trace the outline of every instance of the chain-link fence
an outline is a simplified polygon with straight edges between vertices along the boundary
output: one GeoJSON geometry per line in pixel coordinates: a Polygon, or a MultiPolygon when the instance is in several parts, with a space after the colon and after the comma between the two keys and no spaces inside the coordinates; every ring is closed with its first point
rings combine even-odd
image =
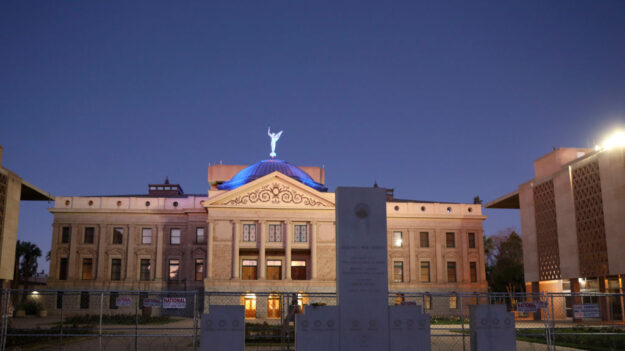
{"type": "MultiPolygon", "coordinates": [[[[200,350],[200,317],[202,313],[209,313],[212,305],[241,305],[245,307],[245,350],[295,350],[294,315],[305,312],[309,306],[337,305],[335,293],[271,292],[213,292],[191,291],[151,292],[127,291],[29,290],[12,290],[4,289],[0,297],[1,324],[0,329],[0,350],[15,350],[29,349],[44,350],[101,350],[105,349],[126,350],[200,350]]],[[[536,294],[391,292],[389,296],[389,305],[417,305],[431,317],[431,350],[470,350],[469,314],[470,304],[503,304],[516,318],[517,350],[625,350],[625,328],[623,312],[624,294],[568,294],[544,293],[536,294]]]]}

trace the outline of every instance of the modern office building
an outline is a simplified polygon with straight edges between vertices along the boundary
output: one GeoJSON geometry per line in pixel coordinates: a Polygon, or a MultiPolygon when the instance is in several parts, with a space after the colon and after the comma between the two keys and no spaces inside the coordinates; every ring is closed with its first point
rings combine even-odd
{"type": "MultiPolygon", "coordinates": [[[[520,209],[522,230],[525,277],[527,291],[566,292],[590,292],[623,293],[623,276],[625,272],[625,256],[623,252],[625,245],[625,153],[623,147],[599,147],[595,149],[573,148],[559,148],[541,157],[534,162],[535,178],[519,186],[517,190],[486,204],[486,208],[520,209]]],[[[574,300],[568,299],[565,306],[555,310],[570,317],[573,304],[601,302],[602,315],[606,318],[623,319],[623,298],[597,300],[591,296],[574,300]]]]}

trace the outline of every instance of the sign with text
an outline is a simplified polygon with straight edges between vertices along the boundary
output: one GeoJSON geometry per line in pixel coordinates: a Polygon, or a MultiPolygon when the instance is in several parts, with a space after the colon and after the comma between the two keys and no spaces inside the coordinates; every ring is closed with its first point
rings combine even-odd
{"type": "Polygon", "coordinates": [[[537,306],[535,303],[529,302],[520,302],[518,303],[517,304],[517,311],[520,312],[525,313],[529,313],[536,312],[537,310],[537,306]]]}
{"type": "Polygon", "coordinates": [[[184,297],[164,297],[162,303],[163,308],[168,309],[182,309],[186,308],[186,298],[184,297]]]}
{"type": "Polygon", "coordinates": [[[546,301],[535,301],[534,304],[535,304],[537,308],[542,309],[548,308],[548,302],[546,301]]]}
{"type": "Polygon", "coordinates": [[[585,304],[581,305],[573,305],[573,310],[574,318],[600,318],[600,312],[599,305],[597,304],[585,304]]]}
{"type": "Polygon", "coordinates": [[[143,307],[160,307],[161,305],[161,300],[159,299],[147,298],[143,300],[143,307]]]}
{"type": "Polygon", "coordinates": [[[131,306],[132,304],[132,298],[130,297],[117,297],[116,300],[116,306],[120,307],[124,307],[131,306]]]}

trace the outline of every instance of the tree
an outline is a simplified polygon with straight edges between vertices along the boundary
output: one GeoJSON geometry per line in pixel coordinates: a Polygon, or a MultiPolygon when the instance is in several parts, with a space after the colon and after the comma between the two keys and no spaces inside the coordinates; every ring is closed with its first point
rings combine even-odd
{"type": "Polygon", "coordinates": [[[523,264],[523,258],[522,239],[513,229],[509,228],[501,232],[486,239],[485,240],[485,252],[487,264],[486,271],[490,291],[501,292],[506,291],[510,293],[525,291],[523,264]]]}
{"type": "Polygon", "coordinates": [[[37,261],[39,257],[41,257],[42,253],[40,249],[36,244],[26,241],[17,240],[15,259],[14,278],[14,283],[16,284],[20,281],[24,281],[37,274],[38,265],[37,261]]]}

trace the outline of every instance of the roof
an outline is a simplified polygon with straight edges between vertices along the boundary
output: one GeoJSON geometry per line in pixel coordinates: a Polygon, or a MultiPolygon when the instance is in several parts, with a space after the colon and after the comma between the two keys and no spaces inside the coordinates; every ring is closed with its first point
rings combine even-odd
{"type": "Polygon", "coordinates": [[[511,193],[507,194],[492,201],[487,203],[484,207],[487,208],[510,209],[520,209],[519,194],[518,190],[511,193]]]}
{"type": "Polygon", "coordinates": [[[33,201],[54,201],[54,196],[42,190],[28,182],[22,179],[21,180],[22,185],[21,188],[21,193],[20,200],[33,201]]]}
{"type": "Polygon", "coordinates": [[[225,182],[218,186],[218,190],[232,190],[276,171],[281,173],[319,191],[325,192],[329,189],[322,184],[315,182],[310,175],[299,168],[285,161],[277,159],[265,159],[267,160],[262,160],[240,171],[232,177],[229,181],[225,182]]]}

